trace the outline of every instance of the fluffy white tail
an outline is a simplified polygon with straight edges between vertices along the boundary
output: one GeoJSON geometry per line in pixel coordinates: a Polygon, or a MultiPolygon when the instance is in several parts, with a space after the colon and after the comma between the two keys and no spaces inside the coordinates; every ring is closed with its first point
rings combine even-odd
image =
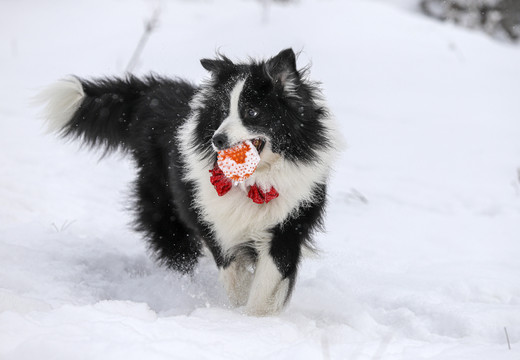
{"type": "Polygon", "coordinates": [[[54,83],[40,93],[35,98],[36,104],[45,104],[44,112],[44,116],[46,120],[48,132],[58,132],[62,130],[72,117],[81,104],[85,96],[82,84],[76,77],[70,76],[54,83]]]}

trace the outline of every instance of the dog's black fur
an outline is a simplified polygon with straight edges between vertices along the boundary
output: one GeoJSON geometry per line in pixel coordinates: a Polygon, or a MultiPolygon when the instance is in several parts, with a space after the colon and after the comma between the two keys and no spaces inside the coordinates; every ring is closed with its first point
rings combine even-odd
{"type": "MultiPolygon", "coordinates": [[[[265,314],[277,312],[290,296],[303,246],[310,246],[312,232],[321,226],[325,203],[326,181],[331,154],[336,146],[328,114],[320,99],[317,87],[306,79],[302,71],[297,70],[294,52],[289,49],[266,61],[235,64],[225,57],[201,60],[202,66],[211,73],[211,80],[199,87],[185,81],[153,76],[140,79],[130,75],[122,79],[110,78],[94,80],[73,79],[81,88],[75,89],[81,97],[71,116],[57,125],[62,136],[78,138],[89,146],[109,151],[121,149],[131,154],[137,165],[138,172],[135,186],[136,228],[143,233],[160,260],[172,269],[187,273],[192,272],[205,244],[209,248],[219,268],[226,269],[235,261],[246,261],[254,266],[260,256],[270,256],[281,276],[281,281],[288,280],[286,290],[278,296],[275,289],[266,291],[264,305],[251,305],[255,300],[248,299],[250,313],[265,314]],[[221,226],[215,218],[207,214],[207,207],[215,207],[229,195],[208,200],[202,189],[209,180],[209,173],[216,161],[216,150],[234,145],[238,140],[231,135],[238,131],[247,131],[252,137],[260,137],[265,148],[261,154],[267,170],[257,169],[263,182],[280,188],[280,197],[267,204],[251,204],[245,193],[236,206],[253,215],[263,207],[272,207],[274,222],[259,217],[270,212],[258,212],[258,218],[248,217],[248,221],[263,224],[259,230],[253,223],[243,229],[257,229],[252,232],[244,232],[242,240],[228,244],[221,226]],[[284,198],[299,179],[283,177],[300,176],[298,168],[312,169],[315,165],[318,170],[304,192],[284,198]],[[239,81],[243,81],[237,107],[239,118],[231,125],[222,126],[225,119],[238,116],[232,106],[232,91],[239,81]],[[268,246],[268,255],[260,252],[259,242],[268,246]],[[216,133],[220,134],[219,142],[212,141],[216,133]],[[271,169],[276,166],[281,167],[280,174],[271,169]],[[293,170],[284,175],[284,166],[293,170]],[[271,171],[276,175],[270,181],[271,171]]],[[[48,115],[51,119],[61,110],[50,106],[48,115]]],[[[250,279],[245,291],[252,294],[250,279]]],[[[226,221],[234,222],[232,212],[226,221]]],[[[241,191],[239,186],[232,188],[234,192],[241,191]]]]}

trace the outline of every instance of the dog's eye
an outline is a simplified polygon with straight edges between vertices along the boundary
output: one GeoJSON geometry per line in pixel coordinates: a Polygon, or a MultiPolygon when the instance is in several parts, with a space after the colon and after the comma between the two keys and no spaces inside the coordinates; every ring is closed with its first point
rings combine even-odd
{"type": "Polygon", "coordinates": [[[256,109],[252,108],[246,110],[246,116],[249,118],[256,118],[259,114],[259,113],[256,109]]]}
{"type": "Polygon", "coordinates": [[[228,111],[224,109],[223,111],[222,109],[222,117],[224,118],[228,117],[229,113],[228,111]]]}

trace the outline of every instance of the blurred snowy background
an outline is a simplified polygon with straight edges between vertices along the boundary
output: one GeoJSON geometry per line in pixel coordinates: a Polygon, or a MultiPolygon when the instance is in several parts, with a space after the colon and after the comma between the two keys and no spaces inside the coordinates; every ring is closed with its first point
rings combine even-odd
{"type": "Polygon", "coordinates": [[[194,1],[94,0],[90,1],[36,0],[0,0],[0,359],[220,359],[266,358],[309,359],[520,359],[520,48],[515,41],[518,28],[518,2],[478,0],[308,0],[276,2],[216,0],[194,1]],[[250,318],[230,308],[211,259],[204,259],[193,278],[179,276],[153,264],[139,235],[129,229],[128,194],[134,171],[131,161],[117,154],[99,161],[100,154],[88,152],[44,133],[38,109],[30,106],[30,99],[39,89],[68,74],[84,76],[123,75],[146,24],[156,10],[159,19],[135,65],[137,75],[152,72],[199,81],[206,75],[198,59],[215,55],[216,49],[234,59],[271,56],[287,46],[300,51],[299,66],[312,63],[311,77],[322,82],[324,93],[349,145],[338,162],[331,187],[326,233],[317,236],[321,256],[303,262],[291,304],[282,315],[269,318],[250,318]]]}

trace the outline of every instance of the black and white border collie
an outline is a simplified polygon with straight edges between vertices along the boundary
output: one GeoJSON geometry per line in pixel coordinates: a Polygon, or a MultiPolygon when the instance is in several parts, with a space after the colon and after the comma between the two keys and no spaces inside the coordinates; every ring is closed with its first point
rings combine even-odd
{"type": "Polygon", "coordinates": [[[58,82],[42,93],[46,106],[45,113],[51,129],[66,137],[78,138],[87,145],[109,151],[119,149],[131,155],[136,163],[138,172],[134,192],[135,202],[136,228],[142,232],[159,260],[170,268],[186,273],[192,272],[205,246],[210,250],[220,271],[220,278],[233,305],[244,306],[249,315],[266,315],[278,313],[288,301],[296,279],[297,268],[305,248],[313,248],[312,233],[321,227],[326,201],[326,183],[337,149],[337,136],[335,124],[323,102],[317,85],[307,79],[305,70],[297,70],[295,54],[290,48],[267,60],[236,63],[221,55],[214,59],[202,59],[201,64],[212,76],[199,87],[182,80],[151,76],[141,79],[131,76],[90,80],[70,77],[58,82]],[[249,139],[256,147],[261,159],[256,172],[243,183],[230,186],[216,167],[217,151],[231,147],[249,139]]]}

